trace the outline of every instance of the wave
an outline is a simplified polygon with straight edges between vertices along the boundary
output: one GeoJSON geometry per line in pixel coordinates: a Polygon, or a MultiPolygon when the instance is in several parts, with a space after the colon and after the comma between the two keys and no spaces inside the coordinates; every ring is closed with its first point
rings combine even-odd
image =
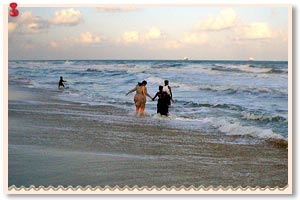
{"type": "Polygon", "coordinates": [[[274,94],[285,95],[289,92],[287,91],[281,90],[269,88],[257,88],[253,87],[237,86],[221,86],[206,85],[202,85],[197,87],[197,88],[203,90],[220,91],[229,92],[227,93],[233,94],[238,92],[255,94],[268,93],[274,94]]]}
{"type": "Polygon", "coordinates": [[[287,70],[275,69],[274,68],[268,72],[267,73],[281,74],[288,74],[288,70],[286,69],[287,70]]]}
{"type": "Polygon", "coordinates": [[[214,71],[229,72],[242,72],[242,70],[233,68],[228,68],[222,67],[218,66],[220,67],[215,67],[209,68],[209,70],[214,71]]]}
{"type": "Polygon", "coordinates": [[[225,119],[219,118],[221,119],[211,119],[211,120],[216,128],[223,133],[227,135],[246,136],[250,136],[256,138],[267,140],[269,139],[286,140],[282,135],[273,132],[272,129],[266,129],[258,127],[247,125],[242,125],[240,122],[233,119],[225,119]]]}
{"type": "Polygon", "coordinates": [[[180,67],[186,65],[185,63],[176,63],[170,62],[167,62],[163,63],[159,63],[152,65],[152,68],[165,68],[180,67]]]}
{"type": "Polygon", "coordinates": [[[12,78],[14,77],[9,77],[9,82],[10,82],[22,85],[32,85],[33,83],[33,81],[31,80],[29,80],[25,78],[21,77],[16,77],[12,78]]]}
{"type": "MultiPolygon", "coordinates": [[[[231,85],[227,86],[219,85],[193,85],[176,82],[170,82],[170,86],[173,88],[180,88],[186,90],[203,90],[220,92],[226,92],[230,94],[233,94],[238,92],[255,94],[266,93],[285,95],[289,92],[288,91],[276,89],[268,88],[259,88],[243,86],[235,86],[231,85]]],[[[154,84],[162,85],[163,84],[165,79],[158,77],[150,76],[147,80],[149,83],[154,84]]]]}
{"type": "Polygon", "coordinates": [[[273,116],[271,115],[259,114],[248,112],[242,112],[241,115],[242,113],[242,118],[248,120],[253,120],[267,122],[287,122],[287,119],[285,117],[277,115],[273,116]]]}
{"type": "Polygon", "coordinates": [[[86,72],[97,73],[102,73],[106,75],[113,76],[115,76],[127,74],[127,71],[123,70],[101,70],[92,68],[88,68],[86,71],[86,72]]]}
{"type": "MultiPolygon", "coordinates": [[[[164,80],[166,80],[160,77],[151,76],[149,77],[145,80],[149,83],[154,84],[154,83],[159,85],[163,85],[164,84],[164,80]]],[[[177,84],[176,84],[173,82],[172,81],[172,86],[173,84],[175,88],[175,85],[179,85],[177,84]]]]}
{"type": "Polygon", "coordinates": [[[218,104],[202,103],[197,103],[190,101],[191,102],[184,101],[180,101],[180,100],[175,102],[180,103],[186,106],[195,107],[199,107],[216,108],[221,108],[226,109],[239,111],[243,111],[245,109],[241,106],[232,104],[218,104]]]}
{"type": "Polygon", "coordinates": [[[95,69],[91,68],[89,68],[85,71],[90,72],[101,72],[102,70],[95,69]]]}
{"type": "Polygon", "coordinates": [[[283,73],[283,71],[269,67],[258,67],[254,65],[218,65],[213,65],[215,66],[209,69],[213,71],[231,72],[238,72],[255,73],[283,73]]]}

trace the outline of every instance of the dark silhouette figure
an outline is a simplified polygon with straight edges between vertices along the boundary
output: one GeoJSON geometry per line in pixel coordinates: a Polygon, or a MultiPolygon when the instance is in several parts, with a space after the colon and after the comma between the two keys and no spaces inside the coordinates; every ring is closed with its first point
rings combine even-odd
{"type": "Polygon", "coordinates": [[[161,114],[162,115],[168,116],[168,113],[170,102],[171,97],[170,96],[168,93],[163,91],[163,86],[159,86],[159,93],[158,91],[152,100],[154,101],[156,97],[160,98],[158,99],[157,108],[157,113],[161,114]]]}
{"type": "Polygon", "coordinates": [[[59,85],[58,83],[58,88],[60,88],[62,86],[64,89],[65,87],[63,83],[64,82],[68,82],[62,79],[64,78],[61,76],[60,75],[59,85]]]}

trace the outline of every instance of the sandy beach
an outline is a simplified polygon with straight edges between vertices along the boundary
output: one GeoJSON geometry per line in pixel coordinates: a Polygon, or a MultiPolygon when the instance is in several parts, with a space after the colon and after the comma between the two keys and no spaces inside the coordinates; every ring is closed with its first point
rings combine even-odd
{"type": "MultiPolygon", "coordinates": [[[[107,185],[132,186],[136,185],[141,186],[182,186],[201,186],[250,186],[255,187],[276,186],[285,187],[288,182],[288,153],[286,145],[275,145],[271,142],[238,144],[234,142],[237,138],[236,136],[226,136],[219,134],[210,134],[182,128],[169,120],[149,117],[140,118],[123,109],[104,105],[99,106],[63,101],[57,98],[58,91],[47,91],[40,89],[23,88],[15,85],[9,85],[9,112],[8,116],[9,128],[8,132],[9,138],[9,173],[9,185],[24,186],[47,186],[51,185],[76,186],[80,185],[103,186],[107,185]]],[[[249,137],[247,141],[252,141],[249,137]]]]}

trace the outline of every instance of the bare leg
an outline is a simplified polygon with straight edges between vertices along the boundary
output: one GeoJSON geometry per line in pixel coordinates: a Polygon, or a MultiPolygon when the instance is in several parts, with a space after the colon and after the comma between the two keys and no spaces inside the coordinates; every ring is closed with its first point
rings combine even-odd
{"type": "Polygon", "coordinates": [[[144,116],[144,113],[145,107],[141,106],[143,107],[140,107],[140,111],[139,116],[144,116]]]}
{"type": "Polygon", "coordinates": [[[139,106],[136,106],[136,115],[138,115],[140,108],[139,106]]]}

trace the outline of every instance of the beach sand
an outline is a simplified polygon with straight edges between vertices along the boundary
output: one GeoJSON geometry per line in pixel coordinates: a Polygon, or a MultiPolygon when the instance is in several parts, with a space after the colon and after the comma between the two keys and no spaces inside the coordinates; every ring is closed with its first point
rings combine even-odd
{"type": "Polygon", "coordinates": [[[195,130],[184,129],[169,125],[171,121],[148,117],[138,118],[126,110],[106,105],[98,106],[62,101],[57,98],[58,91],[46,91],[9,85],[9,112],[8,116],[9,128],[8,132],[9,144],[8,150],[9,154],[9,186],[13,185],[20,186],[40,185],[87,186],[117,186],[154,186],[201,186],[245,186],[257,187],[276,186],[285,187],[288,182],[288,153],[287,148],[269,143],[241,144],[235,143],[236,137],[217,134],[202,133],[195,130]]]}

